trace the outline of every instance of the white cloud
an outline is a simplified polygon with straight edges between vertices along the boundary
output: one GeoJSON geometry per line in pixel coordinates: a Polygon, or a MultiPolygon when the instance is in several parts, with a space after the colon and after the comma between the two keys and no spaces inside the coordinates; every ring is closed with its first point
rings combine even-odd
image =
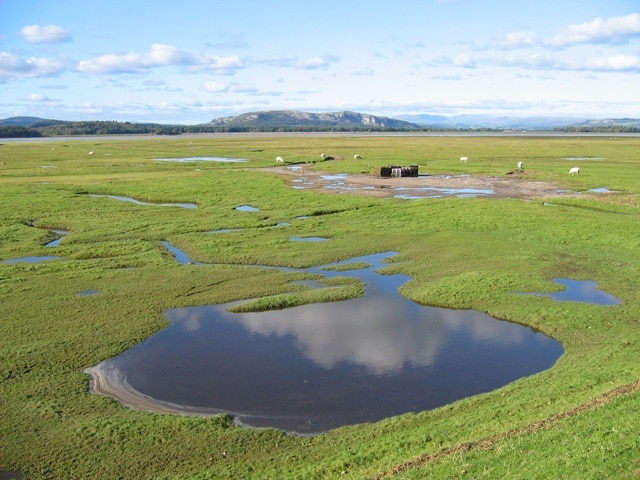
{"type": "Polygon", "coordinates": [[[188,65],[197,63],[197,60],[189,53],[180,51],[171,45],[153,44],[149,52],[142,57],[145,64],[150,66],[171,65],[188,65]]]}
{"type": "Polygon", "coordinates": [[[592,43],[621,43],[627,41],[633,37],[640,36],[640,14],[635,13],[624,16],[612,17],[608,19],[596,18],[590,22],[579,24],[572,24],[563,29],[554,37],[545,41],[544,44],[553,47],[564,47],[577,44],[592,43]]]}
{"type": "Polygon", "coordinates": [[[203,89],[208,92],[215,93],[229,92],[238,93],[255,93],[256,89],[251,87],[243,86],[239,85],[235,83],[222,83],[213,81],[211,82],[207,82],[203,85],[203,89]]]}
{"type": "Polygon", "coordinates": [[[535,53],[528,55],[505,55],[495,60],[495,64],[506,67],[517,67],[543,69],[557,68],[562,69],[567,69],[568,65],[549,53],[535,53]]]}
{"type": "Polygon", "coordinates": [[[319,56],[315,56],[307,59],[301,60],[297,57],[293,56],[274,56],[272,57],[255,58],[253,62],[261,64],[266,64],[274,67],[302,69],[320,69],[329,67],[331,62],[337,60],[334,58],[326,58],[319,56]]]}
{"type": "Polygon", "coordinates": [[[68,61],[62,59],[30,57],[24,58],[12,53],[6,52],[0,52],[0,79],[10,79],[20,77],[37,77],[55,75],[60,73],[66,70],[68,61]]]}
{"type": "Polygon", "coordinates": [[[206,91],[214,93],[222,92],[226,92],[230,89],[230,85],[228,84],[221,83],[217,82],[206,82],[203,87],[206,91]]]}
{"type": "Polygon", "coordinates": [[[590,69],[602,71],[633,71],[640,72],[640,57],[633,55],[616,55],[608,57],[600,58],[590,60],[587,65],[590,69]]]}
{"type": "Polygon", "coordinates": [[[495,47],[502,49],[512,49],[533,46],[536,42],[536,36],[535,32],[527,31],[519,31],[515,32],[510,32],[498,38],[493,42],[495,47]]]}
{"type": "Polygon", "coordinates": [[[206,69],[223,71],[226,70],[234,70],[244,68],[244,64],[240,58],[235,55],[223,57],[205,55],[199,59],[198,64],[202,68],[206,69]]]}
{"type": "Polygon", "coordinates": [[[164,86],[165,84],[164,80],[158,79],[151,79],[144,81],[142,85],[150,87],[155,87],[164,86]]]}
{"type": "Polygon", "coordinates": [[[457,66],[462,67],[473,67],[475,63],[473,57],[470,53],[462,53],[457,55],[452,59],[452,63],[457,66]]]}
{"type": "Polygon", "coordinates": [[[21,98],[21,100],[31,102],[44,103],[52,102],[56,101],[46,96],[39,94],[31,94],[26,97],[21,98]]]}
{"type": "Polygon", "coordinates": [[[367,67],[362,69],[352,72],[352,75],[357,76],[374,76],[374,71],[369,67],[367,67]]]}
{"type": "Polygon", "coordinates": [[[236,56],[223,57],[206,55],[197,55],[182,51],[170,45],[153,44],[148,52],[142,54],[134,52],[123,54],[105,54],[89,60],[80,61],[77,66],[77,70],[86,73],[132,73],[141,72],[152,68],[166,66],[184,66],[196,71],[204,69],[221,70],[243,68],[243,62],[236,56]]]}
{"type": "Polygon", "coordinates": [[[23,38],[29,42],[34,43],[54,43],[67,42],[72,40],[71,32],[61,27],[54,25],[47,25],[43,26],[35,25],[30,25],[22,28],[20,33],[23,38]]]}
{"type": "Polygon", "coordinates": [[[634,55],[625,55],[621,54],[602,57],[596,57],[587,59],[581,58],[562,59],[549,53],[537,53],[525,56],[511,55],[507,55],[493,60],[490,62],[503,67],[514,67],[541,70],[575,71],[594,72],[640,72],[640,56],[634,55]]]}
{"type": "Polygon", "coordinates": [[[329,62],[325,59],[319,56],[314,56],[314,57],[298,62],[296,66],[300,68],[307,69],[313,69],[324,68],[329,66],[329,62]]]}

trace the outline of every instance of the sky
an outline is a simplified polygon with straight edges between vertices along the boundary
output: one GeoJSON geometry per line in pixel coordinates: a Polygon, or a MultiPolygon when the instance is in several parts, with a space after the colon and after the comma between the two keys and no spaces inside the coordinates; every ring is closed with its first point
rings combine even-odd
{"type": "Polygon", "coordinates": [[[348,110],[382,116],[479,114],[521,116],[576,116],[596,118],[640,117],[640,0],[621,0],[183,0],[171,2],[142,0],[0,0],[0,117],[29,116],[67,120],[102,120],[189,124],[207,123],[215,118],[262,110],[299,110],[309,112],[330,112],[348,110]]]}

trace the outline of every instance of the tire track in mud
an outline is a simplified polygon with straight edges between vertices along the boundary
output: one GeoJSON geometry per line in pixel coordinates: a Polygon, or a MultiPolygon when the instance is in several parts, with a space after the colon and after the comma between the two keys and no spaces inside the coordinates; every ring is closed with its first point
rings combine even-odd
{"type": "Polygon", "coordinates": [[[571,409],[541,420],[533,422],[523,427],[517,428],[504,433],[486,437],[476,441],[464,442],[430,454],[421,455],[415,458],[399,464],[384,472],[368,479],[375,480],[390,478],[409,470],[425,467],[451,455],[463,454],[472,451],[482,451],[491,449],[500,442],[524,435],[535,433],[544,429],[552,428],[558,423],[568,418],[574,417],[584,412],[592,410],[625,395],[640,392],[640,380],[632,383],[622,385],[595,397],[590,401],[571,409]]]}

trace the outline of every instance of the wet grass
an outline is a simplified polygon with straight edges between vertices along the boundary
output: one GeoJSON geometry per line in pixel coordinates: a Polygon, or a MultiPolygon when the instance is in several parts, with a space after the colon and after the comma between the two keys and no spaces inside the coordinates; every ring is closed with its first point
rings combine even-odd
{"type": "Polygon", "coordinates": [[[398,478],[635,478],[640,472],[636,418],[640,410],[638,389],[624,388],[640,379],[639,345],[640,337],[640,185],[638,169],[640,139],[616,137],[372,137],[346,136],[151,138],[141,140],[8,143],[0,145],[0,240],[0,260],[35,255],[58,255],[62,259],[38,264],[0,264],[0,471],[22,472],[25,478],[362,478],[386,475],[398,478]],[[85,369],[126,350],[167,325],[162,312],[167,308],[261,298],[248,308],[280,308],[301,302],[333,300],[361,294],[361,285],[335,281],[323,289],[293,288],[291,282],[309,276],[251,265],[307,267],[389,250],[400,252],[385,269],[413,277],[400,292],[423,304],[476,310],[536,328],[564,343],[565,354],[552,369],[436,410],[403,415],[372,424],[347,427],[314,437],[288,436],[276,430],[235,428],[228,417],[190,418],[128,410],[110,399],[89,394],[85,369]],[[337,173],[364,173],[384,164],[420,165],[420,172],[503,175],[523,160],[526,178],[550,181],[583,194],[554,202],[449,198],[416,200],[380,199],[294,190],[278,177],[251,169],[274,165],[276,155],[288,162],[318,162],[314,168],[337,173]],[[623,301],[613,308],[510,293],[557,290],[557,277],[598,281],[599,287],[623,301]],[[155,157],[220,156],[252,159],[250,163],[156,163],[155,157]],[[197,209],[142,206],[86,194],[119,195],[151,202],[193,202],[197,209]],[[192,257],[211,266],[179,265],[162,244],[165,239],[192,257]],[[49,229],[68,230],[58,247],[44,247],[52,238],[49,229]],[[289,242],[291,236],[331,238],[326,242],[289,242]],[[617,193],[588,195],[588,190],[603,187],[617,193]],[[239,205],[255,205],[257,212],[236,211],[239,205]],[[99,289],[100,295],[78,296],[76,292],[99,289]],[[580,176],[567,175],[571,166],[582,167],[580,176]],[[240,230],[216,235],[205,233],[222,229],[240,230]],[[320,163],[322,152],[337,159],[320,163]],[[587,161],[570,160],[566,157],[598,157],[587,161]]]}

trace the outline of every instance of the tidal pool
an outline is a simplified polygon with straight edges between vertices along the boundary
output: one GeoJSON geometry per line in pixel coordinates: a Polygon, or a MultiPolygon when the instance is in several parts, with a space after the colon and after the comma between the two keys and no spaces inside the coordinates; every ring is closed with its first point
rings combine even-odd
{"type": "Polygon", "coordinates": [[[386,252],[303,270],[328,277],[349,275],[367,283],[364,297],[345,301],[307,305],[282,310],[247,313],[231,313],[227,309],[231,304],[177,308],[165,311],[171,326],[133,348],[90,369],[93,391],[110,396],[129,406],[153,411],[200,415],[227,413],[233,415],[238,424],[256,427],[272,427],[300,434],[313,434],[346,425],[375,421],[409,412],[417,412],[435,408],[475,394],[490,391],[520,378],[550,368],[564,351],[560,343],[527,327],[495,319],[481,312],[443,309],[420,305],[398,294],[397,289],[410,278],[403,275],[384,275],[376,272],[394,252],[386,252]],[[329,270],[348,262],[361,268],[345,271],[329,270]]]}

